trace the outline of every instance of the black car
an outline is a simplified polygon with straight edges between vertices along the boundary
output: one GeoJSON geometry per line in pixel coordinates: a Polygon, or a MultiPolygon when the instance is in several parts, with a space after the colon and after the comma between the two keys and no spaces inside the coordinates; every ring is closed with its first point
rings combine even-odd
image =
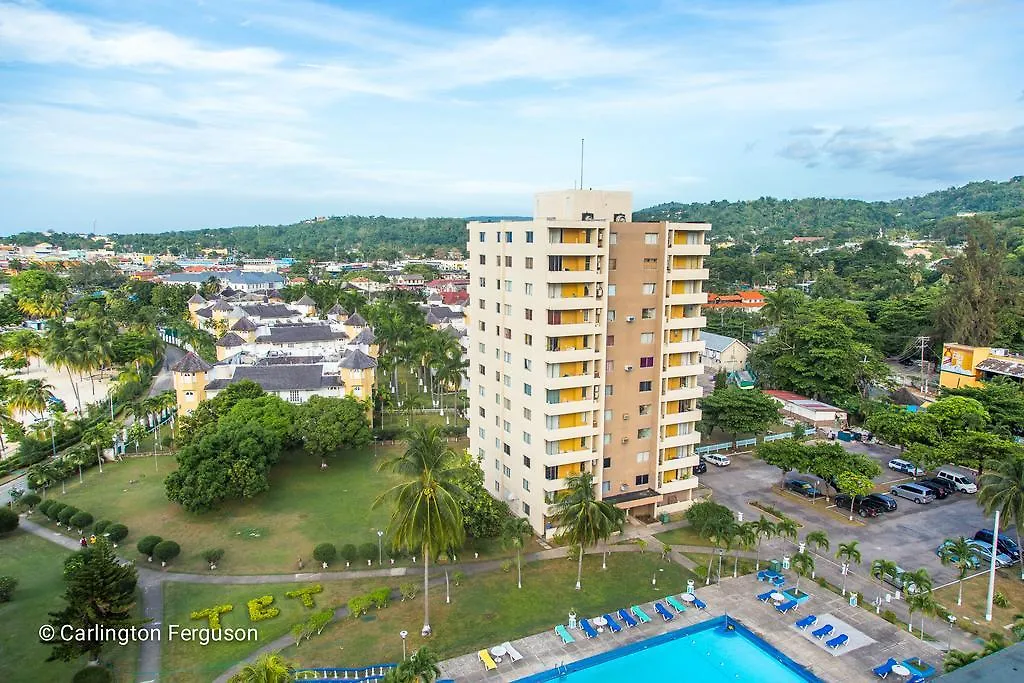
{"type": "MultiPolygon", "coordinates": [[[[1006,554],[1015,561],[1020,560],[1020,550],[1015,541],[1010,538],[1000,535],[998,545],[998,552],[1006,554]]],[[[989,529],[980,529],[974,536],[974,540],[982,541],[991,545],[993,538],[993,532],[989,529]]]]}
{"type": "Polygon", "coordinates": [[[948,494],[956,493],[957,491],[954,484],[952,482],[942,479],[936,478],[919,480],[918,483],[934,485],[939,487],[945,489],[948,494]]]}
{"type": "Polygon", "coordinates": [[[936,499],[944,499],[949,496],[949,490],[943,486],[937,484],[929,480],[920,480],[915,483],[933,492],[936,499]]]}
{"type": "MultiPolygon", "coordinates": [[[[868,497],[861,496],[857,496],[852,499],[853,508],[853,512],[862,517],[873,517],[877,516],[885,511],[884,505],[868,497]]],[[[847,494],[839,494],[834,499],[837,509],[845,512],[849,512],[851,508],[851,496],[847,494]]]]}
{"type": "Polygon", "coordinates": [[[790,480],[785,483],[785,488],[798,494],[810,498],[816,498],[824,495],[811,482],[799,479],[790,480]]]}
{"type": "Polygon", "coordinates": [[[865,497],[872,500],[884,506],[884,511],[889,512],[894,511],[898,509],[898,504],[894,497],[887,494],[873,493],[865,497]]]}
{"type": "Polygon", "coordinates": [[[703,474],[707,472],[707,464],[702,460],[700,460],[697,465],[693,466],[693,474],[703,474]]]}

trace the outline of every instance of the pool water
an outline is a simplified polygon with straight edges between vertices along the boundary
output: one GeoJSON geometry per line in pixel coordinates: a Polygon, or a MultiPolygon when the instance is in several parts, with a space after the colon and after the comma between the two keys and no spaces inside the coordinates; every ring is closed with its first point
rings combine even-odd
{"type": "Polygon", "coordinates": [[[759,683],[788,683],[821,680],[755,635],[734,619],[719,617],[696,625],[661,635],[579,661],[566,666],[521,679],[519,683],[540,683],[546,681],[563,681],[567,683],[608,683],[612,681],[642,680],[646,683],[675,682],[682,680],[702,681],[755,681],[759,683]]]}

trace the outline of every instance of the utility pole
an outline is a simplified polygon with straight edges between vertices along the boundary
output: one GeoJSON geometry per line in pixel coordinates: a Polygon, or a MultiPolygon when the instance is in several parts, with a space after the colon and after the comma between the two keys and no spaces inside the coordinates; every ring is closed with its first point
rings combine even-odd
{"type": "Polygon", "coordinates": [[[920,366],[919,364],[921,389],[923,393],[927,393],[928,390],[926,381],[925,368],[925,351],[930,341],[930,337],[926,336],[919,336],[916,339],[920,352],[920,366]]]}

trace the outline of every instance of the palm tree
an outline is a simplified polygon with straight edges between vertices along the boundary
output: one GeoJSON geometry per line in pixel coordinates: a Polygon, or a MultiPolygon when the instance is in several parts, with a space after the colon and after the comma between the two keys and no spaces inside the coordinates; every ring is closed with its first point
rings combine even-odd
{"type": "Polygon", "coordinates": [[[880,588],[880,592],[876,604],[876,614],[880,612],[880,608],[882,600],[881,593],[884,592],[884,580],[886,576],[895,576],[897,568],[896,563],[885,559],[876,559],[871,566],[871,576],[879,580],[880,588]]]}
{"type": "Polygon", "coordinates": [[[581,590],[582,562],[586,547],[608,539],[613,532],[621,530],[625,517],[624,511],[605,501],[597,499],[594,490],[594,482],[592,473],[580,472],[565,477],[566,488],[553,506],[551,515],[556,527],[560,528],[558,534],[559,538],[564,539],[571,545],[579,546],[578,570],[576,590],[581,590]]]}
{"type": "MultiPolygon", "coordinates": [[[[988,515],[992,515],[996,510],[1000,511],[1003,526],[1011,524],[1015,525],[1017,545],[1021,548],[1021,529],[1024,525],[1024,457],[1018,456],[990,462],[987,466],[986,472],[979,479],[980,490],[977,499],[988,515]]],[[[1019,559],[1021,580],[1024,581],[1024,552],[1019,559]]]]}
{"type": "Polygon", "coordinates": [[[112,444],[115,431],[113,425],[105,420],[97,423],[83,432],[82,437],[82,441],[96,449],[97,458],[100,473],[103,473],[102,464],[102,449],[108,445],[112,444]]]}
{"type": "Polygon", "coordinates": [[[372,504],[375,508],[387,502],[393,506],[387,532],[394,548],[421,549],[424,562],[424,623],[422,634],[429,637],[431,630],[429,623],[429,563],[432,552],[437,553],[444,549],[461,547],[465,534],[460,503],[466,495],[458,482],[461,477],[468,474],[458,455],[448,446],[437,427],[418,426],[409,435],[406,452],[382,462],[378,469],[399,474],[405,480],[386,491],[372,504]]]}
{"type": "Polygon", "coordinates": [[[411,682],[418,683],[432,683],[440,676],[439,659],[437,655],[427,647],[421,647],[415,652],[401,666],[405,671],[411,682]]]}
{"type": "Polygon", "coordinates": [[[947,544],[942,545],[939,557],[943,565],[952,564],[958,569],[958,596],[957,605],[962,606],[962,585],[968,571],[980,563],[975,549],[963,535],[956,539],[949,539],[947,544]]]}
{"type": "Polygon", "coordinates": [[[807,547],[815,546],[818,550],[823,550],[827,553],[830,549],[830,542],[825,531],[819,530],[807,533],[804,540],[806,548],[807,547]]]}
{"type": "Polygon", "coordinates": [[[756,551],[756,571],[760,571],[759,566],[759,553],[762,540],[769,539],[777,534],[777,528],[775,524],[769,520],[762,514],[758,520],[752,522],[754,530],[757,536],[756,551]]]}
{"type": "MultiPolygon", "coordinates": [[[[718,551],[724,551],[725,547],[731,542],[731,538],[736,535],[737,523],[730,517],[722,517],[712,516],[703,523],[698,530],[699,534],[704,538],[712,542],[718,551]]],[[[710,554],[706,578],[706,585],[710,585],[712,567],[715,554],[710,554]]]]}
{"type": "Polygon", "coordinates": [[[81,484],[83,481],[82,468],[88,463],[91,458],[91,453],[87,447],[85,448],[78,446],[66,452],[63,456],[72,467],[77,467],[81,484]]]}
{"type": "Polygon", "coordinates": [[[40,335],[30,330],[25,329],[21,330],[17,330],[3,337],[3,350],[15,359],[29,361],[33,358],[39,357],[43,349],[43,340],[40,335]]]}
{"type": "Polygon", "coordinates": [[[54,399],[53,386],[40,379],[31,379],[18,384],[13,387],[13,394],[10,401],[10,407],[41,417],[49,404],[54,399]]]}
{"type": "Polygon", "coordinates": [[[946,654],[943,664],[943,669],[946,674],[976,661],[981,657],[981,653],[976,651],[967,652],[953,649],[946,654]]]}
{"type": "MultiPolygon", "coordinates": [[[[910,596],[907,601],[910,619],[911,623],[915,611],[921,612],[921,638],[924,639],[924,623],[926,615],[934,615],[938,610],[938,606],[930,590],[918,592],[910,596]]],[[[912,632],[912,622],[909,630],[912,632]]]]}
{"type": "Polygon", "coordinates": [[[733,540],[738,551],[734,554],[734,578],[738,577],[738,568],[739,550],[748,550],[759,542],[759,538],[753,521],[737,525],[736,534],[733,540]]]}
{"type": "Polygon", "coordinates": [[[815,565],[813,556],[808,552],[797,552],[791,560],[791,565],[797,574],[796,591],[799,595],[799,582],[801,577],[805,577],[809,575],[814,571],[815,565]]]}
{"type": "Polygon", "coordinates": [[[779,520],[775,525],[776,529],[776,535],[781,538],[788,538],[790,541],[795,542],[798,536],[798,528],[796,522],[790,518],[787,517],[779,520]]]}
{"type": "Polygon", "coordinates": [[[28,472],[27,477],[28,482],[34,490],[43,489],[43,496],[45,499],[48,488],[54,483],[55,475],[52,466],[44,462],[31,466],[28,472]]]}
{"type": "Polygon", "coordinates": [[[247,665],[240,671],[229,679],[229,683],[291,683],[294,679],[294,667],[279,654],[261,654],[253,663],[247,665]]]}
{"type": "Polygon", "coordinates": [[[914,585],[918,593],[931,591],[933,586],[933,582],[927,570],[923,568],[911,572],[904,573],[902,578],[904,586],[914,585]]]}
{"type": "Polygon", "coordinates": [[[61,321],[54,320],[49,323],[45,346],[43,352],[43,358],[51,366],[58,370],[63,369],[67,372],[75,397],[79,414],[83,414],[82,406],[78,388],[72,371],[80,372],[85,364],[85,352],[84,339],[76,334],[72,329],[61,321]]]}
{"type": "Polygon", "coordinates": [[[507,547],[515,549],[516,553],[518,580],[518,588],[522,588],[521,577],[521,551],[525,543],[525,539],[532,534],[532,527],[527,519],[516,516],[510,516],[503,525],[502,532],[503,543],[507,547]]]}
{"type": "Polygon", "coordinates": [[[839,543],[836,558],[841,560],[847,566],[845,571],[843,571],[842,586],[842,595],[846,596],[846,577],[849,572],[849,565],[854,563],[859,565],[862,561],[862,556],[858,546],[859,542],[855,540],[845,543],[839,543]]]}
{"type": "Polygon", "coordinates": [[[792,316],[805,298],[801,293],[793,289],[778,289],[777,291],[765,293],[764,304],[760,311],[761,317],[771,324],[776,325],[785,319],[792,316]]]}

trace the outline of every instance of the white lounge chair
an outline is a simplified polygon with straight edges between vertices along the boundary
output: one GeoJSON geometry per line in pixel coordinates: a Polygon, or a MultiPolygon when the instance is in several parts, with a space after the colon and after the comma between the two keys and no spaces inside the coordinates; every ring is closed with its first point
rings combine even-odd
{"type": "Polygon", "coordinates": [[[512,663],[514,663],[523,659],[523,656],[509,643],[511,642],[506,641],[501,645],[505,650],[512,663]]]}

